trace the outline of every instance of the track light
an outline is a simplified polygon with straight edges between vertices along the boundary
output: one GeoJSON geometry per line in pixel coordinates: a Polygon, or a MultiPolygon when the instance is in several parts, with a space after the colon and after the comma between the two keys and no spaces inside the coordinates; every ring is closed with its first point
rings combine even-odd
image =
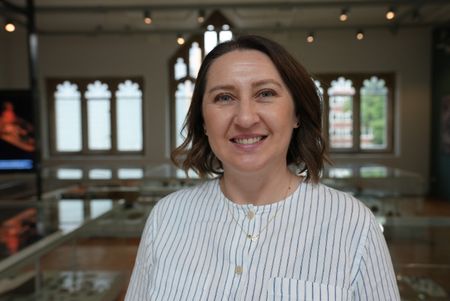
{"type": "Polygon", "coordinates": [[[315,37],[313,32],[309,32],[307,35],[306,40],[308,43],[313,43],[315,41],[315,37]]]}
{"type": "Polygon", "coordinates": [[[5,31],[12,33],[13,32],[16,30],[16,26],[15,25],[12,21],[8,20],[5,23],[4,27],[5,31]]]}
{"type": "Polygon", "coordinates": [[[200,25],[201,24],[205,21],[205,11],[201,9],[201,10],[198,11],[197,21],[200,25]]]}
{"type": "Polygon", "coordinates": [[[177,44],[179,45],[183,45],[185,42],[185,40],[182,34],[178,34],[177,37],[177,44]]]}
{"type": "Polygon", "coordinates": [[[358,30],[355,37],[356,37],[357,40],[363,40],[364,38],[364,34],[363,30],[358,30]]]}
{"type": "Polygon", "coordinates": [[[386,13],[385,17],[386,17],[387,20],[392,20],[394,19],[396,15],[395,11],[393,7],[390,7],[386,13]]]}
{"type": "Polygon", "coordinates": [[[348,9],[342,9],[339,18],[340,21],[344,22],[348,20],[348,9]]]}
{"type": "Polygon", "coordinates": [[[149,10],[145,10],[144,13],[144,23],[148,25],[150,25],[151,24],[153,20],[152,21],[151,15],[149,10]]]}

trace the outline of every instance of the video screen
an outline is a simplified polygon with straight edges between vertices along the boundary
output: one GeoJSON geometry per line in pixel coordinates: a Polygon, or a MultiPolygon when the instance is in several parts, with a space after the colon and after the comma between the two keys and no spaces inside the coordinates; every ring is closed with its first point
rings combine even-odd
{"type": "Polygon", "coordinates": [[[0,90],[0,172],[5,171],[30,171],[34,169],[35,151],[35,142],[33,118],[33,106],[30,92],[27,90],[0,90]]]}

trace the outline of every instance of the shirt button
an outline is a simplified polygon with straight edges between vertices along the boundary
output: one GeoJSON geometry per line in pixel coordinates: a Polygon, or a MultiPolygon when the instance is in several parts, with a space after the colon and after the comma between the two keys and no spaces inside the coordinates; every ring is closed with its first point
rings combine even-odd
{"type": "Polygon", "coordinates": [[[247,214],[247,218],[250,220],[254,218],[255,216],[255,212],[251,210],[249,210],[247,214]]]}
{"type": "Polygon", "coordinates": [[[235,274],[240,275],[241,275],[243,271],[243,267],[241,266],[236,266],[235,269],[235,274]]]}

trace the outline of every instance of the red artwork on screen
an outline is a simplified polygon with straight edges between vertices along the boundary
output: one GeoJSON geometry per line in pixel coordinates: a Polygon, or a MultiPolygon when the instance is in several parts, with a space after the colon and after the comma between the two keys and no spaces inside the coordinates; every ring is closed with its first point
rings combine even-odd
{"type": "Polygon", "coordinates": [[[5,101],[0,109],[0,139],[5,141],[26,152],[33,152],[35,149],[35,141],[32,135],[33,131],[33,128],[31,124],[25,120],[21,118],[16,114],[14,106],[12,102],[5,101]]]}

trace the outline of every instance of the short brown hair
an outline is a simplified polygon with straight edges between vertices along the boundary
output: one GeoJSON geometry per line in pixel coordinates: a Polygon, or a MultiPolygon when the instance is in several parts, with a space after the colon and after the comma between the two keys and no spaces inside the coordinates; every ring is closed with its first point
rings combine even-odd
{"type": "Polygon", "coordinates": [[[197,77],[191,103],[183,128],[187,130],[187,136],[183,143],[172,151],[171,158],[174,164],[186,171],[192,169],[202,177],[212,174],[219,175],[223,173],[222,164],[212,151],[204,131],[204,121],[202,111],[202,104],[209,68],[216,59],[227,53],[238,50],[254,50],[259,51],[267,55],[276,67],[283,81],[289,90],[294,101],[296,115],[300,123],[299,128],[294,129],[288,150],[286,160],[288,165],[293,164],[297,165],[300,173],[306,171],[306,179],[316,183],[319,181],[320,175],[324,162],[329,160],[326,154],[326,145],[322,133],[322,117],[321,97],[312,78],[302,65],[295,60],[282,46],[275,42],[259,36],[246,35],[238,37],[237,39],[219,44],[207,55],[203,61],[197,77]]]}

